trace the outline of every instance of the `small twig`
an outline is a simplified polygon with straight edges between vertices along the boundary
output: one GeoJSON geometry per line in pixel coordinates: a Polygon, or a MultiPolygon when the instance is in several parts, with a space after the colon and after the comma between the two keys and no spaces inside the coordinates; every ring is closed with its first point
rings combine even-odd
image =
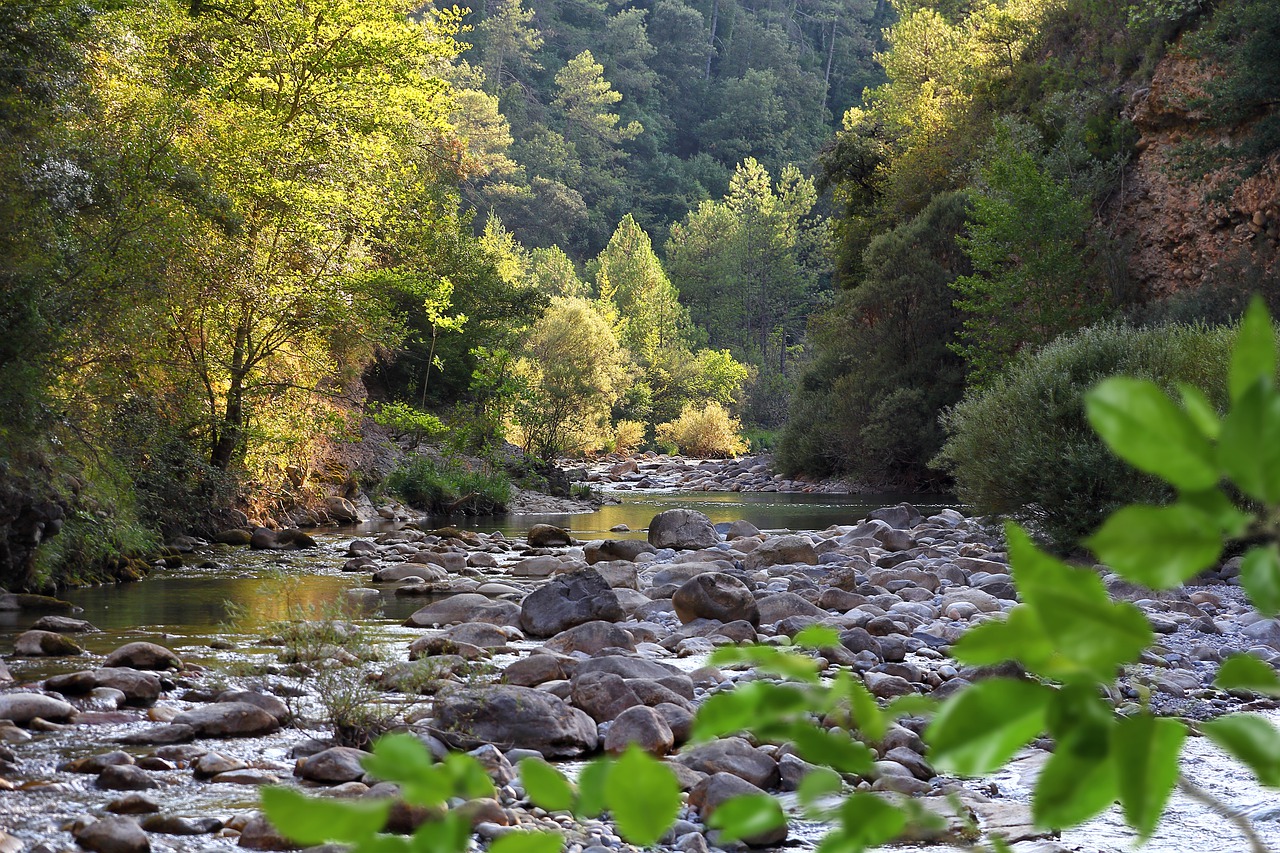
{"type": "Polygon", "coordinates": [[[1226,819],[1236,826],[1250,843],[1252,853],[1270,853],[1270,849],[1256,831],[1248,817],[1244,812],[1222,801],[1208,791],[1198,786],[1181,773],[1178,778],[1177,787],[1188,796],[1205,806],[1218,815],[1226,819]]]}

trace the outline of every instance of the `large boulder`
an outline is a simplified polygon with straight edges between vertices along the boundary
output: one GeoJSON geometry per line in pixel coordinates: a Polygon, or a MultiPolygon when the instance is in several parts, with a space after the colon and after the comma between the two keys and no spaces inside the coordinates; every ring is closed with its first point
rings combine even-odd
{"type": "Polygon", "coordinates": [[[608,539],[589,542],[584,546],[584,556],[586,561],[590,566],[600,562],[621,560],[634,562],[639,555],[645,553],[655,553],[657,549],[646,541],[635,539],[608,539]]]}
{"type": "Polygon", "coordinates": [[[468,746],[489,743],[501,746],[536,750],[547,758],[569,758],[594,751],[598,742],[596,724],[589,716],[549,692],[515,685],[496,685],[483,687],[452,689],[436,697],[433,726],[456,746],[468,746]]]}
{"type": "Polygon", "coordinates": [[[883,521],[893,529],[904,530],[912,528],[923,520],[922,514],[913,506],[907,503],[902,503],[895,506],[878,508],[867,515],[868,519],[883,521]]]}
{"type": "Polygon", "coordinates": [[[593,569],[585,568],[578,571],[559,575],[526,597],[520,607],[520,623],[526,633],[535,637],[550,637],[572,627],[596,620],[614,622],[624,619],[625,615],[615,593],[601,575],[593,569]]]}
{"type": "Polygon", "coordinates": [[[349,500],[337,495],[326,498],[325,503],[325,509],[329,516],[336,521],[348,523],[354,523],[360,520],[356,507],[349,500]]]}
{"type": "MultiPolygon", "coordinates": [[[[704,823],[708,822],[718,807],[728,800],[740,796],[757,796],[765,794],[762,789],[732,774],[720,772],[711,774],[694,786],[689,795],[689,804],[698,809],[699,816],[704,823]]],[[[742,839],[746,844],[754,847],[777,846],[788,838],[788,828],[784,821],[783,825],[742,839]]]]}
{"type": "Polygon", "coordinates": [[[799,535],[786,535],[768,539],[748,554],[743,561],[745,568],[755,569],[778,565],[792,565],[796,564],[817,565],[818,555],[812,542],[808,537],[799,535]]]}
{"type": "Polygon", "coordinates": [[[519,627],[521,608],[513,602],[494,600],[476,593],[462,593],[430,604],[413,613],[403,624],[408,627],[426,628],[472,622],[481,622],[495,625],[519,627]]]}
{"type": "Polygon", "coordinates": [[[672,750],[675,740],[672,729],[662,714],[650,707],[639,705],[623,710],[613,721],[605,738],[604,747],[605,752],[614,755],[620,754],[633,744],[651,755],[662,757],[672,750]]]}
{"type": "Polygon", "coordinates": [[[369,753],[350,747],[336,746],[322,751],[300,762],[295,771],[295,775],[307,781],[323,784],[339,784],[362,779],[365,773],[362,763],[369,753]]]}
{"type": "Polygon", "coordinates": [[[111,816],[96,821],[76,831],[75,840],[80,847],[92,853],[149,853],[150,845],[147,835],[137,823],[129,817],[119,816],[111,816]]]}
{"type": "Polygon", "coordinates": [[[656,548],[669,548],[685,550],[693,550],[713,547],[721,540],[709,518],[701,512],[687,509],[671,509],[658,514],[650,522],[648,533],[648,542],[656,548]]]}
{"type": "Polygon", "coordinates": [[[49,657],[82,655],[85,651],[77,643],[60,633],[42,630],[27,630],[14,639],[14,655],[21,657],[49,657]]]}
{"type": "Polygon", "coordinates": [[[568,546],[573,544],[572,537],[568,530],[549,524],[534,524],[527,533],[527,542],[530,546],[539,548],[568,546]]]}
{"type": "Polygon", "coordinates": [[[683,624],[700,618],[713,619],[726,623],[743,620],[755,626],[760,624],[760,613],[754,594],[743,582],[732,576],[717,571],[699,575],[687,581],[674,592],[672,600],[677,616],[683,624]]]}
{"type": "Polygon", "coordinates": [[[12,693],[0,696],[0,719],[7,719],[20,726],[28,723],[37,718],[52,722],[68,721],[76,712],[75,708],[68,703],[52,697],[34,693],[12,693]]]}
{"type": "Polygon", "coordinates": [[[151,672],[146,672],[128,667],[104,667],[92,672],[96,688],[105,687],[121,691],[124,695],[126,704],[143,707],[150,706],[157,701],[163,690],[164,684],[158,676],[151,672]]]}
{"type": "Polygon", "coordinates": [[[189,726],[200,737],[236,737],[259,736],[276,731],[280,726],[278,720],[267,711],[255,705],[244,702],[232,701],[214,703],[197,707],[177,715],[171,722],[176,726],[189,726]]]}
{"type": "Polygon", "coordinates": [[[275,531],[264,527],[259,527],[252,531],[249,544],[251,549],[260,550],[292,550],[318,547],[316,541],[306,533],[296,528],[287,528],[275,531]]]}
{"type": "Polygon", "coordinates": [[[614,648],[629,651],[635,651],[635,641],[630,632],[609,622],[594,620],[563,631],[556,635],[546,643],[544,648],[554,653],[567,655],[576,652],[593,655],[607,648],[614,648]]]}
{"type": "Polygon", "coordinates": [[[705,743],[683,751],[675,760],[691,769],[710,774],[729,773],[747,781],[759,788],[765,789],[776,787],[780,777],[776,761],[766,753],[751,746],[745,739],[738,737],[729,737],[705,743]]]}
{"type": "Polygon", "coordinates": [[[157,644],[146,642],[131,642],[113,651],[103,663],[103,667],[127,667],[139,670],[182,670],[182,661],[174,652],[157,644]]]}
{"type": "Polygon", "coordinates": [[[570,700],[574,706],[584,711],[598,722],[606,722],[614,719],[627,708],[644,704],[640,698],[620,676],[610,673],[593,672],[575,676],[572,683],[570,700]]]}

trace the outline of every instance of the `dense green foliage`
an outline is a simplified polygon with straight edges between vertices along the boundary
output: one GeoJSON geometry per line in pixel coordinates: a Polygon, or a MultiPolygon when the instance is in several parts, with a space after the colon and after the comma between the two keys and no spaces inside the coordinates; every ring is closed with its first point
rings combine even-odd
{"type": "Polygon", "coordinates": [[[1133,502],[1158,502],[1171,496],[1167,488],[1153,477],[1138,475],[1109,451],[1085,419],[1084,396],[1088,389],[1107,376],[1122,374],[1152,379],[1168,390],[1183,382],[1201,389],[1218,409],[1227,401],[1225,378],[1232,332],[1227,327],[1169,326],[1141,329],[1107,323],[1058,339],[1037,353],[1020,358],[1001,375],[1000,381],[966,398],[943,415],[948,437],[937,460],[954,477],[958,496],[981,513],[1000,513],[1026,521],[1061,549],[1072,549],[1115,508],[1133,502]]]}
{"type": "Polygon", "coordinates": [[[505,511],[511,496],[511,483],[501,470],[473,469],[463,463],[447,461],[436,462],[426,457],[418,457],[389,474],[383,487],[409,505],[436,514],[460,513],[470,515],[491,515],[505,511]]]}

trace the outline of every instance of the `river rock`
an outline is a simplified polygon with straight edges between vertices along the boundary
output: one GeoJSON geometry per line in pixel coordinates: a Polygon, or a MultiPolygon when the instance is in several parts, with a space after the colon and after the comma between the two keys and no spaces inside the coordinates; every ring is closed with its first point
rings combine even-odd
{"type": "Polygon", "coordinates": [[[386,583],[403,581],[412,578],[417,578],[423,581],[437,583],[448,580],[448,574],[442,566],[417,562],[408,562],[379,569],[373,573],[372,581],[376,583],[386,583]]]}
{"type": "Polygon", "coordinates": [[[639,590],[640,586],[638,569],[636,564],[628,561],[620,560],[615,560],[595,563],[591,566],[599,572],[609,586],[615,590],[622,589],[639,590]]]}
{"type": "Polygon", "coordinates": [[[361,780],[365,773],[361,762],[369,753],[350,747],[337,746],[325,750],[300,761],[294,772],[296,776],[308,781],[329,785],[361,780]]]}
{"type": "Polygon", "coordinates": [[[493,600],[477,593],[463,593],[431,603],[412,614],[403,624],[408,627],[424,628],[470,622],[482,622],[495,625],[518,627],[520,622],[521,607],[509,601],[493,600]]]}
{"type": "Polygon", "coordinates": [[[116,667],[128,667],[139,670],[182,670],[182,661],[174,652],[157,644],[146,642],[131,642],[117,649],[108,655],[102,666],[107,668],[116,667]]]}
{"type": "Polygon", "coordinates": [[[902,530],[909,529],[923,522],[923,516],[915,507],[907,503],[902,503],[895,506],[878,508],[868,513],[867,519],[882,521],[892,528],[902,530]]]}
{"type": "Polygon", "coordinates": [[[32,612],[65,613],[75,612],[76,607],[70,602],[48,596],[26,593],[0,593],[0,611],[25,611],[32,612]]]}
{"type": "Polygon", "coordinates": [[[0,719],[7,719],[20,726],[24,726],[37,718],[54,722],[68,722],[76,713],[75,708],[67,702],[41,694],[31,693],[12,693],[0,696],[0,719]]]}
{"type": "Polygon", "coordinates": [[[568,546],[573,544],[572,537],[568,530],[549,524],[535,524],[528,531],[526,540],[529,545],[536,548],[542,548],[568,546]]]}
{"type": "Polygon", "coordinates": [[[192,765],[193,774],[198,778],[207,779],[218,775],[248,768],[248,763],[242,760],[216,752],[210,751],[198,757],[192,765]]]}
{"type": "Polygon", "coordinates": [[[658,514],[650,521],[648,533],[648,542],[656,548],[673,548],[679,550],[694,550],[713,547],[721,540],[709,518],[703,513],[688,509],[671,509],[658,514]]]}
{"type": "Polygon", "coordinates": [[[120,815],[147,814],[159,812],[160,808],[158,802],[143,794],[131,793],[111,801],[106,807],[107,811],[120,815]]]}
{"type": "Polygon", "coordinates": [[[243,690],[245,691],[225,691],[217,695],[216,701],[220,703],[233,702],[242,702],[257,706],[273,716],[282,726],[292,720],[292,714],[285,702],[275,696],[254,691],[243,690]]]}
{"type": "Polygon", "coordinates": [[[186,836],[203,835],[216,833],[222,830],[224,826],[222,821],[212,817],[198,817],[153,815],[143,819],[141,825],[144,830],[161,834],[186,836]]]}
{"type": "MultiPolygon", "coordinates": [[[[689,804],[698,809],[701,820],[706,823],[718,807],[733,797],[766,794],[761,788],[733,774],[721,772],[711,774],[694,786],[689,795],[689,804]]],[[[785,822],[781,826],[743,839],[747,845],[757,847],[779,845],[788,838],[788,828],[785,822]]]]}
{"type": "Polygon", "coordinates": [[[176,716],[171,723],[178,726],[190,726],[200,737],[252,737],[267,734],[275,731],[281,726],[274,716],[256,705],[234,701],[213,703],[191,709],[176,716]]]}
{"type": "Polygon", "coordinates": [[[830,617],[829,613],[796,593],[784,592],[766,596],[758,600],[759,620],[761,624],[769,624],[779,622],[785,619],[799,617],[812,617],[816,619],[824,619],[830,617]]]}
{"type": "Polygon", "coordinates": [[[567,655],[576,652],[593,655],[607,648],[619,648],[628,651],[635,651],[635,643],[631,633],[609,622],[593,620],[558,633],[545,643],[544,648],[555,653],[567,655]]]}
{"type": "Polygon", "coordinates": [[[264,851],[288,851],[301,849],[301,845],[295,843],[281,834],[269,821],[264,815],[255,815],[242,828],[238,843],[241,848],[264,851]]]}
{"type": "Polygon", "coordinates": [[[244,546],[252,544],[253,532],[244,528],[230,528],[218,532],[213,535],[213,541],[232,546],[244,546]]]}
{"type": "Polygon", "coordinates": [[[349,500],[337,495],[326,498],[325,503],[325,510],[331,518],[338,522],[353,523],[360,520],[355,506],[349,500]]]}
{"type": "Polygon", "coordinates": [[[765,568],[776,565],[793,565],[797,564],[816,565],[818,561],[818,555],[811,540],[807,536],[787,535],[768,539],[748,554],[743,561],[744,566],[750,570],[765,568]]]}
{"type": "Polygon", "coordinates": [[[450,739],[472,744],[491,743],[507,748],[513,747],[537,750],[546,758],[569,758],[593,751],[599,742],[595,722],[583,712],[570,706],[555,695],[536,689],[511,685],[496,685],[487,687],[455,688],[436,696],[434,726],[450,739]]]}
{"type": "Polygon", "coordinates": [[[632,743],[651,755],[661,757],[670,752],[676,742],[672,730],[663,715],[653,708],[641,705],[628,708],[620,713],[612,722],[604,741],[604,752],[614,755],[622,754],[632,743]]]}
{"type": "Polygon", "coordinates": [[[507,570],[512,577],[536,578],[546,578],[572,564],[572,562],[561,557],[553,555],[542,555],[526,558],[515,563],[507,570]]]}
{"type": "Polygon", "coordinates": [[[616,561],[634,562],[640,554],[649,553],[656,553],[656,548],[644,540],[634,539],[607,539],[588,542],[584,547],[584,558],[589,565],[603,562],[616,561]]]}
{"type": "Polygon", "coordinates": [[[1245,627],[1240,633],[1251,642],[1269,647],[1280,651],[1280,620],[1274,619],[1262,619],[1245,627]]]}
{"type": "Polygon", "coordinates": [[[54,615],[46,615],[37,620],[32,626],[33,629],[61,633],[91,633],[100,632],[99,628],[86,621],[64,616],[54,615]]]}
{"type": "Polygon", "coordinates": [[[119,764],[105,766],[100,773],[96,782],[98,787],[107,790],[136,791],[158,789],[159,785],[148,772],[133,764],[119,764]]]}
{"type": "Polygon", "coordinates": [[[550,637],[569,628],[594,620],[619,621],[625,617],[616,595],[598,572],[589,568],[557,576],[525,598],[520,607],[520,624],[528,635],[536,637],[550,637]]]}
{"type": "Polygon", "coordinates": [[[113,816],[100,819],[80,829],[75,835],[75,840],[80,847],[93,853],[149,853],[150,849],[149,839],[138,823],[128,817],[113,816]]]}
{"type": "Polygon", "coordinates": [[[503,673],[503,681],[516,686],[533,687],[549,681],[565,680],[572,677],[576,669],[577,663],[574,659],[554,654],[531,654],[508,665],[503,673]]]}
{"type": "Polygon", "coordinates": [[[260,526],[251,533],[250,548],[257,550],[288,550],[305,549],[317,547],[316,541],[306,533],[296,528],[287,528],[275,531],[260,526]]]}
{"type": "Polygon", "coordinates": [[[139,707],[148,707],[154,704],[161,695],[164,685],[160,677],[151,672],[145,672],[129,667],[103,667],[92,672],[96,688],[105,687],[121,691],[125,697],[126,704],[139,707]]]}
{"type": "Polygon", "coordinates": [[[466,661],[486,660],[493,655],[489,650],[467,643],[461,642],[442,636],[427,636],[415,640],[409,647],[409,661],[416,661],[425,657],[454,656],[466,661]]]}
{"type": "Polygon", "coordinates": [[[606,722],[614,719],[626,709],[644,704],[640,698],[619,675],[608,673],[593,672],[575,676],[572,682],[570,700],[574,706],[584,711],[597,722],[606,722]]]}
{"type": "Polygon", "coordinates": [[[619,655],[603,655],[578,662],[577,674],[584,674],[590,672],[608,672],[618,675],[624,679],[645,678],[658,680],[672,677],[688,679],[688,676],[669,668],[658,662],[642,658],[619,655]]]}
{"type": "Polygon", "coordinates": [[[14,655],[24,657],[54,657],[82,655],[85,650],[65,635],[51,631],[37,630],[27,630],[14,639],[14,655]]]}
{"type": "Polygon", "coordinates": [[[687,623],[699,618],[714,619],[727,623],[741,619],[757,626],[760,621],[759,609],[755,598],[751,591],[743,582],[732,576],[719,572],[712,572],[699,575],[685,582],[671,597],[676,613],[682,623],[687,623]]]}
{"type": "Polygon", "coordinates": [[[762,789],[775,788],[780,778],[777,763],[772,757],[753,747],[744,738],[730,737],[709,742],[684,750],[674,760],[692,769],[709,774],[730,773],[762,789]]]}

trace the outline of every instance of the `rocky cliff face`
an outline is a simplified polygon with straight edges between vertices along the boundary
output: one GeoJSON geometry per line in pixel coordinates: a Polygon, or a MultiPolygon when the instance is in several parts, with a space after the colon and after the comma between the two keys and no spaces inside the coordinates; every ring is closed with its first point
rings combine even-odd
{"type": "Polygon", "coordinates": [[[1274,156],[1260,171],[1231,188],[1231,169],[1225,163],[1201,179],[1191,179],[1177,170],[1177,150],[1186,142],[1228,142],[1245,127],[1225,132],[1208,124],[1205,115],[1192,105],[1209,72],[1193,59],[1175,50],[1159,63],[1150,85],[1134,93],[1125,114],[1139,130],[1138,154],[1129,167],[1112,214],[1116,230],[1128,247],[1129,272],[1143,297],[1152,298],[1196,286],[1212,278],[1222,265],[1249,262],[1270,272],[1275,265],[1280,234],[1280,156],[1274,156]],[[1230,193],[1224,201],[1205,200],[1225,189],[1230,193]]]}

